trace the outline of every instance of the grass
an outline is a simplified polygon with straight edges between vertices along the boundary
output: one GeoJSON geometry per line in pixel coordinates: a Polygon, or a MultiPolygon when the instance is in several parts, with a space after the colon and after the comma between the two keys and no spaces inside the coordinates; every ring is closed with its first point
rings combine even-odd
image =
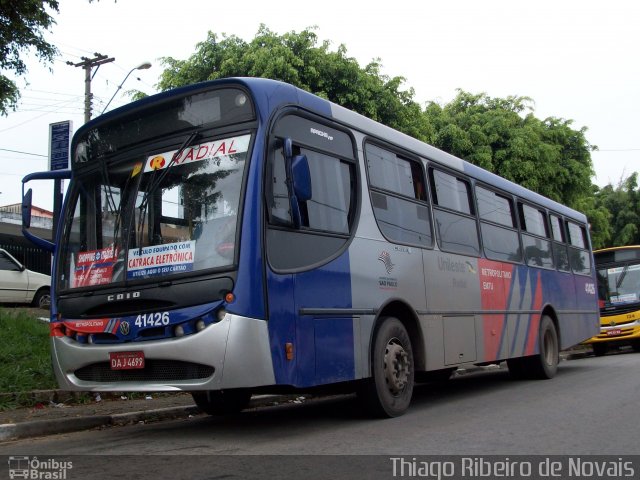
{"type": "Polygon", "coordinates": [[[56,389],[57,385],[51,365],[49,338],[49,324],[38,320],[35,315],[22,309],[0,308],[0,392],[21,394],[35,390],[56,389]]]}
{"type": "MultiPolygon", "coordinates": [[[[0,308],[0,411],[8,410],[20,407],[32,406],[41,401],[31,392],[39,390],[54,390],[58,388],[51,364],[49,333],[49,324],[38,319],[38,317],[46,317],[49,313],[45,310],[22,308],[0,308]]],[[[65,402],[80,403],[87,403],[93,401],[93,394],[81,392],[70,392],[71,396],[65,402]]],[[[129,399],[144,398],[145,393],[123,393],[117,392],[107,394],[113,396],[126,395],[129,399]]]]}

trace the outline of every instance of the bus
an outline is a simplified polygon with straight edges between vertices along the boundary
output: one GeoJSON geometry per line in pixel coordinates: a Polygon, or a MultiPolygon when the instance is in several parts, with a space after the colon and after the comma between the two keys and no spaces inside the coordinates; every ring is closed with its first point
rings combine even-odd
{"type": "Polygon", "coordinates": [[[72,138],[70,170],[28,174],[23,180],[24,235],[53,252],[51,340],[54,371],[61,389],[88,391],[188,391],[202,410],[213,415],[245,409],[252,394],[348,389],[376,416],[398,416],[408,409],[415,383],[434,376],[445,378],[459,367],[505,362],[514,377],[552,378],[558,370],[559,352],[596,334],[599,329],[595,274],[586,216],[433,147],[291,85],[265,78],[230,78],[191,85],[150,96],[96,118],[81,127],[72,138]],[[70,179],[55,240],[42,239],[29,232],[32,180],[70,179]]]}
{"type": "Polygon", "coordinates": [[[634,351],[640,352],[640,246],[623,246],[598,250],[594,251],[600,314],[600,330],[598,334],[583,343],[592,347],[594,355],[599,356],[605,355],[608,350],[622,346],[631,346],[634,351]]]}

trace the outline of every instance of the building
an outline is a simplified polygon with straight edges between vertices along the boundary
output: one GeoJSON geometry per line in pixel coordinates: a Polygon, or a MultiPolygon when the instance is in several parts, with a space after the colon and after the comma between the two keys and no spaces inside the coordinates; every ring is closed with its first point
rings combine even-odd
{"type": "MultiPolygon", "coordinates": [[[[0,207],[0,247],[6,250],[29,269],[40,273],[51,274],[51,254],[38,248],[26,239],[22,233],[22,204],[11,204],[0,207]]],[[[32,216],[31,223],[31,232],[43,238],[52,239],[53,219],[53,212],[33,205],[31,212],[32,216]]]]}

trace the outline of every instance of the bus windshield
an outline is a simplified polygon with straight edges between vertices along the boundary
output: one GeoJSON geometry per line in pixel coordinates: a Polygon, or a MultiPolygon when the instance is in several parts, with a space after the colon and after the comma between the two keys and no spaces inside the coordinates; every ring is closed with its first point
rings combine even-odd
{"type": "Polygon", "coordinates": [[[640,289],[640,262],[638,263],[628,263],[623,265],[599,267],[597,271],[599,291],[600,308],[608,308],[636,303],[639,301],[640,289]]]}
{"type": "Polygon", "coordinates": [[[104,286],[120,282],[149,279],[156,282],[170,276],[218,268],[227,268],[234,264],[236,228],[242,181],[252,134],[227,134],[220,138],[194,141],[196,134],[186,135],[182,147],[149,155],[138,155],[76,176],[74,189],[69,203],[58,273],[59,290],[104,286]]]}

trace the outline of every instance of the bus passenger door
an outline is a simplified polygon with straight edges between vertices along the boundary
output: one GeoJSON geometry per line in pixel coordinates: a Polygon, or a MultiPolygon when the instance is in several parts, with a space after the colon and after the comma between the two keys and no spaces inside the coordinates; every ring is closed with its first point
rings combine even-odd
{"type": "Polygon", "coordinates": [[[293,115],[281,118],[275,131],[294,132],[298,138],[276,135],[271,141],[265,182],[268,219],[266,235],[267,264],[267,280],[270,340],[277,383],[294,385],[302,387],[354,379],[354,349],[350,267],[347,247],[350,238],[355,208],[356,171],[350,138],[344,133],[293,115]],[[327,138],[310,132],[321,130],[339,143],[326,146],[327,138]]]}

